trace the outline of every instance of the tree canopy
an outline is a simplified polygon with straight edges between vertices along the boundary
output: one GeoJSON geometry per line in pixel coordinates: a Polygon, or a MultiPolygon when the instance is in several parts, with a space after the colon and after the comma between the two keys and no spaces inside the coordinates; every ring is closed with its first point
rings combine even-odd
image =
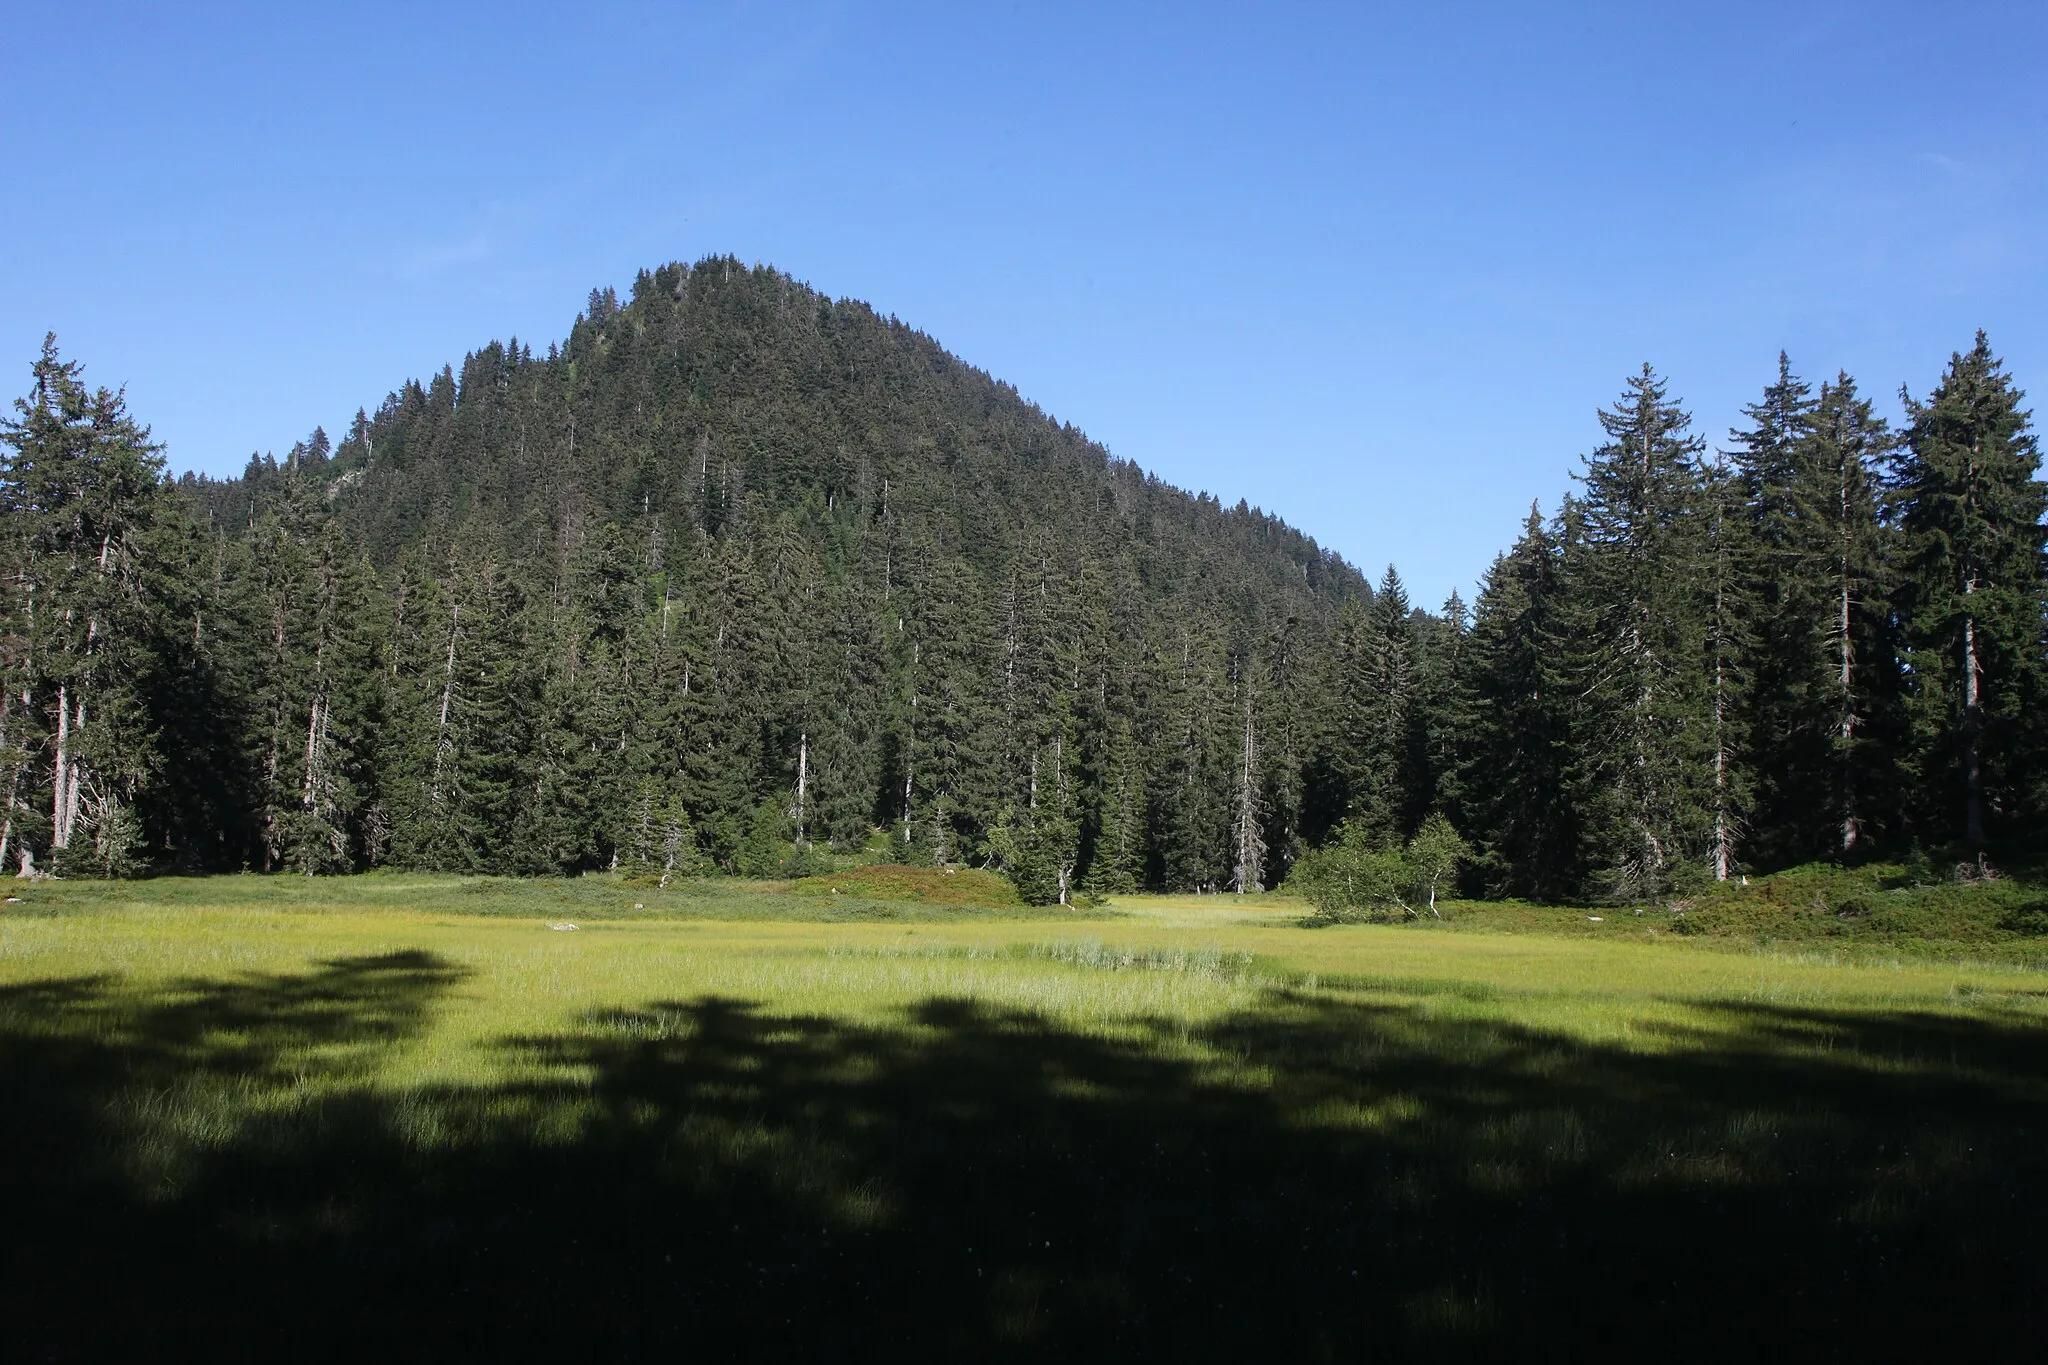
{"type": "Polygon", "coordinates": [[[1032,900],[1141,888],[1249,892],[1282,884],[1311,849],[1367,880],[1411,907],[1441,892],[1639,898],[1750,868],[2022,835],[2045,805],[2043,499],[2029,414],[1981,335],[1894,436],[1846,374],[1813,390],[1784,357],[1724,457],[1712,455],[1663,378],[1645,366],[1597,418],[1602,437],[1555,517],[1535,510],[1467,605],[1418,610],[1391,565],[1376,584],[1270,514],[1162,484],[895,319],[724,257],[642,273],[626,301],[598,290],[561,345],[493,343],[358,414],[338,443],[321,430],[230,480],[169,479],[147,431],[48,341],[0,437],[6,600],[0,608],[0,755],[8,805],[0,852],[15,868],[109,875],[177,867],[334,873],[380,865],[541,875],[611,867],[658,877],[799,870],[822,851],[1003,869],[1032,900]]]}

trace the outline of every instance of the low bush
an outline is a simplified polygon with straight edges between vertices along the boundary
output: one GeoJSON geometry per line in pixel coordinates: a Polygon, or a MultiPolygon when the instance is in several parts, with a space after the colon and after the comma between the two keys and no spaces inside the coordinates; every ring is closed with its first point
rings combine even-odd
{"type": "Polygon", "coordinates": [[[900,900],[930,904],[967,907],[1012,908],[1024,904],[1015,887],[1004,877],[988,871],[915,866],[904,864],[876,864],[820,875],[804,876],[791,887],[798,895],[841,896],[877,900],[900,900]]]}
{"type": "Polygon", "coordinates": [[[1925,860],[1919,865],[1873,865],[1855,869],[1816,863],[1767,876],[1718,884],[1694,894],[1643,908],[1651,917],[1670,919],[1673,932],[1771,941],[1818,940],[1940,952],[1972,952],[2006,945],[2025,954],[2035,951],[2031,941],[2048,934],[2048,900],[2039,889],[2004,877],[1983,877],[1973,864],[1950,864],[1946,878],[1938,880],[1940,864],[1925,860]]]}
{"type": "Polygon", "coordinates": [[[1303,857],[1290,874],[1285,889],[1305,897],[1315,909],[1316,922],[1394,921],[1427,915],[1440,919],[1437,896],[1449,888],[1470,851],[1447,820],[1439,814],[1430,817],[1404,847],[1376,841],[1356,822],[1347,822],[1336,838],[1303,857]]]}

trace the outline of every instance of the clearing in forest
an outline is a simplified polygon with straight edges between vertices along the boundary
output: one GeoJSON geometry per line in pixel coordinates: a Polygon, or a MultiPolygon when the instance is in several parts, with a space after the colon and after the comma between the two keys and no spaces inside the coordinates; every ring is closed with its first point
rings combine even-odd
{"type": "Polygon", "coordinates": [[[0,1308],[23,1355],[642,1355],[708,1345],[757,1355],[837,1353],[858,1338],[932,1355],[987,1347],[1096,1355],[1507,1351],[1519,1345],[1657,1342],[1681,1355],[1763,1347],[1897,1352],[1938,1326],[1945,1346],[2005,1351],[2041,1327],[2039,1209],[2048,1187],[2048,980],[2021,965],[1765,951],[1530,909],[1500,925],[1302,927],[1303,907],[1282,897],[1127,898],[1080,912],[874,899],[763,883],[654,890],[607,878],[530,883],[384,875],[327,881],[247,878],[29,887],[0,914],[0,1178],[11,1226],[0,1256],[0,1308]]]}

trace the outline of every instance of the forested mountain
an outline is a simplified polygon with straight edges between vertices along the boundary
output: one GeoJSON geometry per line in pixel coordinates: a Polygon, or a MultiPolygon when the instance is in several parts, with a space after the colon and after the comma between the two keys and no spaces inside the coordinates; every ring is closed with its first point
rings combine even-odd
{"type": "Polygon", "coordinates": [[[377,865],[538,874],[611,867],[668,875],[803,869],[818,848],[1000,867],[1041,900],[1083,889],[1253,889],[1274,884],[1342,824],[1352,846],[1397,845],[1440,812],[1473,844],[1470,890],[1634,898],[1741,868],[2013,835],[2043,810],[2041,485],[2020,399],[1980,337],[1895,438],[1846,376],[1814,393],[1783,365],[1725,458],[1711,453],[1647,367],[1610,412],[1577,492],[1495,563],[1474,606],[1416,611],[1391,568],[1377,586],[1273,517],[1162,485],[895,320],[726,258],[642,273],[626,305],[600,290],[559,347],[496,343],[359,415],[337,445],[322,431],[231,481],[167,480],[146,432],[48,344],[4,437],[6,607],[0,741],[8,803],[0,859],[87,874],[179,867],[337,872],[377,865]]]}
{"type": "MultiPolygon", "coordinates": [[[[324,433],[226,483],[185,479],[182,500],[207,527],[179,545],[178,602],[154,604],[209,692],[207,762],[166,764],[129,784],[153,860],[331,871],[389,860],[430,867],[539,872],[608,866],[763,868],[787,839],[859,847],[880,827],[906,857],[994,860],[1047,885],[1218,887],[1278,877],[1293,849],[1341,816],[1348,798],[1329,732],[1332,634],[1372,593],[1353,570],[1274,518],[1167,487],[1061,425],[901,323],[728,259],[642,274],[627,305],[599,292],[559,349],[493,343],[425,384],[407,384],[330,448],[324,433]],[[1244,773],[1246,734],[1260,758],[1244,773]]],[[[15,847],[70,847],[33,821],[22,810],[15,847]]],[[[78,383],[53,352],[38,371],[42,393],[78,383]]]]}

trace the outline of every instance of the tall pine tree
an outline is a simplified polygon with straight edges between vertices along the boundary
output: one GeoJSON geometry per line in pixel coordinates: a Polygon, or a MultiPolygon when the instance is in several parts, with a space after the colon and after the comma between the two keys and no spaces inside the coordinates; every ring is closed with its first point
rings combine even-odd
{"type": "Polygon", "coordinates": [[[0,825],[0,860],[10,856],[28,873],[39,853],[61,869],[112,874],[136,867],[148,837],[137,812],[168,758],[159,747],[170,577],[183,562],[175,547],[177,511],[167,503],[161,456],[148,431],[128,414],[122,393],[86,387],[79,363],[62,360],[51,335],[33,367],[33,387],[0,429],[0,518],[6,526],[8,592],[0,664],[6,702],[0,743],[7,807],[0,825]]]}
{"type": "Polygon", "coordinates": [[[1481,847],[1475,875],[1488,894],[1560,898],[1576,892],[1580,873],[1579,819],[1570,784],[1572,721],[1565,643],[1559,628],[1560,556],[1556,541],[1533,505],[1519,539],[1489,569],[1478,596],[1469,643],[1463,654],[1459,789],[1468,829],[1481,847]]]}
{"type": "Polygon", "coordinates": [[[1909,422],[1890,472],[1902,567],[1897,596],[1926,743],[1923,776],[1930,799],[1922,826],[1934,837],[1957,837],[1978,853],[2002,817],[2016,816],[2030,776],[2020,765],[2043,698],[2044,516],[2048,493],[2036,478],[2041,459],[2022,399],[1980,330],[1970,351],[1954,355],[1941,381],[1924,402],[1903,393],[1909,422]]]}
{"type": "Polygon", "coordinates": [[[1645,364],[1614,408],[1598,414],[1608,440],[1586,458],[1578,509],[1583,529],[1563,560],[1575,651],[1572,682],[1583,698],[1574,736],[1579,784],[1584,792],[1586,853],[1605,893],[1621,901],[1657,894],[1709,851],[1713,804],[1712,698],[1702,662],[1710,657],[1708,610],[1700,585],[1710,581],[1711,542],[1701,441],[1690,433],[1691,419],[1669,396],[1665,382],[1645,364]]]}

